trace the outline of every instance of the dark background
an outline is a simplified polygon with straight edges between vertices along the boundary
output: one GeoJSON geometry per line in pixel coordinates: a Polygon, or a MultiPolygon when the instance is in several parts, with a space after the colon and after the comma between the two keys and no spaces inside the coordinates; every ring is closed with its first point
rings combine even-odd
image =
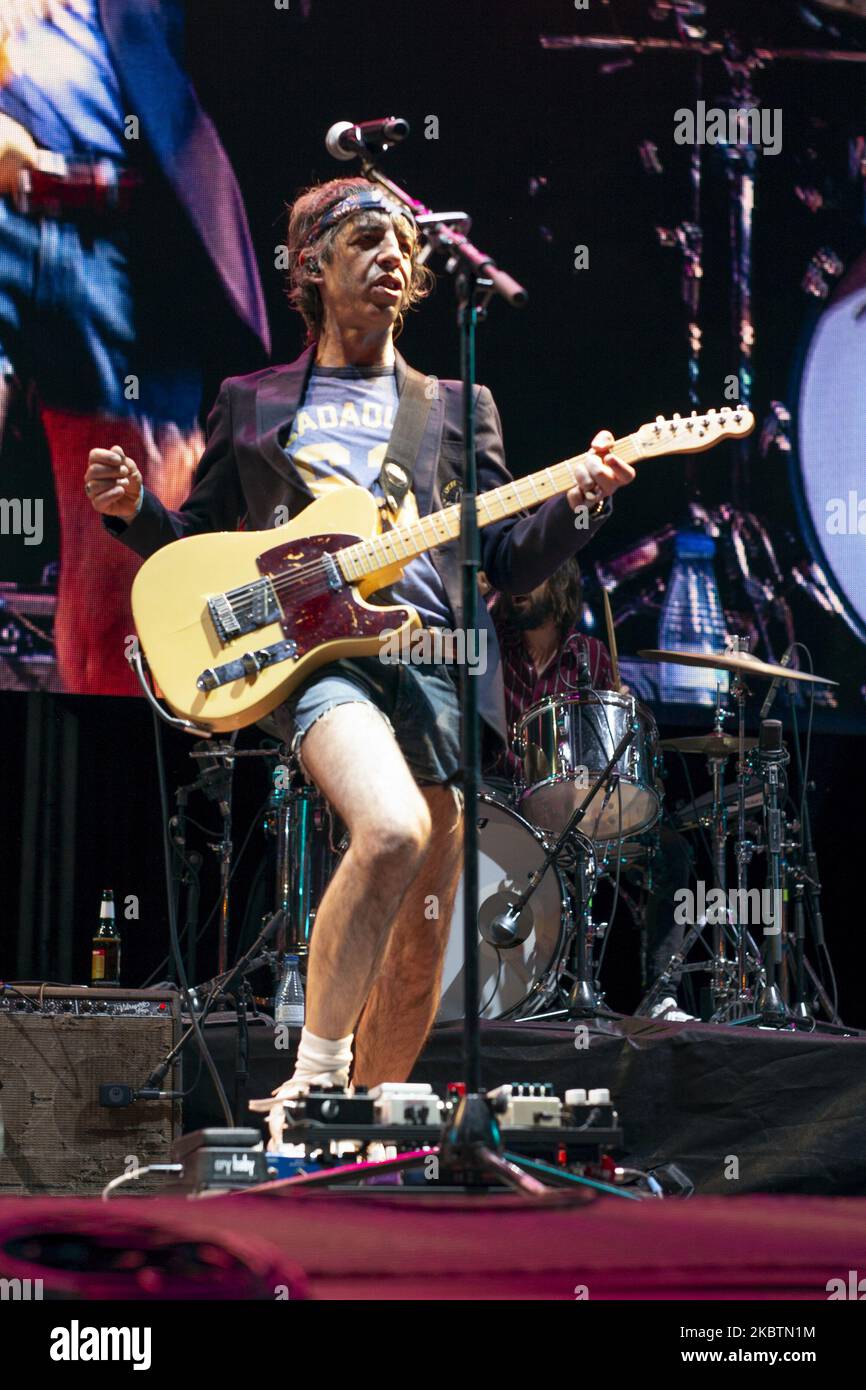
{"type": "MultiPolygon", "coordinates": [[[[647,19],[647,5],[593,3],[584,15],[567,0],[426,5],[385,0],[294,0],[288,13],[266,0],[194,0],[188,6],[188,58],[202,101],[216,123],[242,185],[268,297],[276,360],[291,360],[303,344],[299,323],[286,308],[273,254],[283,238],[283,206],[301,186],[342,172],[323,150],[324,132],[333,121],[397,113],[410,119],[413,137],[388,158],[387,172],[432,207],[471,211],[474,239],[529,288],[532,302],[519,314],[495,302],[479,339],[478,371],[500,404],[511,469],[522,474],[579,450],[603,426],[624,433],[660,413],[687,409],[685,326],[678,255],[660,247],[654,230],[689,215],[688,151],[673,144],[673,111],[693,103],[693,59],[654,55],[616,61],[590,53],[542,51],[538,33],[670,32],[647,19]],[[657,143],[665,174],[646,176],[637,153],[644,139],[657,143]],[[577,244],[589,246],[590,269],[572,269],[577,244]],[[424,139],[425,117],[439,118],[439,139],[424,139]]],[[[168,941],[151,717],[141,701],[3,694],[2,838],[8,926],[0,942],[0,972],[84,980],[101,887],[140,898],[141,920],[125,925],[125,980],[137,985],[158,963],[168,941]],[[18,900],[22,848],[37,852],[42,883],[37,904],[18,900]],[[25,791],[38,780],[37,822],[27,824],[25,791]]],[[[783,153],[762,163],[755,237],[756,412],[760,421],[770,400],[796,401],[796,358],[816,311],[799,286],[815,248],[831,244],[850,266],[863,248],[863,184],[847,177],[847,141],[866,120],[866,68],[778,63],[756,78],[761,99],[785,114],[783,153]],[[807,178],[822,187],[830,206],[809,214],[794,189],[807,178]]],[[[824,913],[847,1020],[866,1025],[861,979],[866,959],[860,879],[864,819],[863,650],[840,622],[825,621],[804,599],[796,617],[821,672],[841,681],[839,713],[822,712],[812,750],[817,844],[825,889],[824,913]]],[[[708,504],[731,497],[733,460],[724,447],[702,457],[697,476],[677,458],[645,463],[637,484],[622,496],[591,558],[602,559],[667,521],[683,521],[690,477],[708,504]]],[[[727,296],[725,173],[711,150],[706,161],[703,405],[723,404],[723,377],[735,367],[727,296]]],[[[447,377],[458,373],[451,284],[443,277],[433,298],[409,321],[399,346],[415,367],[447,377]]],[[[794,553],[799,545],[786,454],[761,455],[755,442],[742,496],[794,553]]],[[[711,5],[715,31],[740,21],[755,43],[793,46],[832,41],[802,21],[798,5],[711,5]]],[[[635,1003],[637,941],[625,916],[618,923],[608,959],[611,1002],[623,1008],[635,1003]]],[[[239,842],[269,789],[262,767],[251,759],[236,776],[236,823],[239,842]]],[[[235,941],[264,841],[258,828],[236,876],[235,941]]],[[[165,733],[170,787],[193,780],[186,739],[165,733]]],[[[703,92],[710,106],[726,85],[719,61],[708,59],[703,92]]],[[[866,26],[839,20],[840,43],[861,44],[866,26]]],[[[204,907],[208,911],[216,893],[215,864],[207,853],[204,907]]],[[[214,929],[204,939],[202,975],[214,968],[214,929]]],[[[217,825],[212,808],[202,800],[190,809],[209,829],[217,825]]],[[[691,770],[698,794],[708,785],[699,759],[691,770]]],[[[677,770],[671,770],[669,799],[684,795],[677,770]]],[[[255,364],[231,361],[227,375],[255,364]]]]}

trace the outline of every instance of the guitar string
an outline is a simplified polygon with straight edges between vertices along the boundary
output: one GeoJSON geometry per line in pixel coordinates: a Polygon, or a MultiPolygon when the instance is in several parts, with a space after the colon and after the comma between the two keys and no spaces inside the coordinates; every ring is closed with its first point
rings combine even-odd
{"type": "MultiPolygon", "coordinates": [[[[319,592],[318,583],[325,574],[324,557],[320,556],[314,560],[300,566],[296,570],[282,571],[274,576],[262,576],[263,580],[269,578],[273,592],[278,596],[294,589],[298,598],[305,589],[311,595],[319,592]]],[[[262,581],[254,581],[227,592],[240,596],[231,605],[239,615],[247,614],[254,606],[256,585],[262,581]]],[[[443,517],[457,508],[446,508],[430,514],[409,526],[401,529],[404,540],[411,540],[418,531],[426,542],[424,530],[425,523],[438,516],[443,517]]],[[[551,493],[551,498],[563,494],[574,481],[573,466],[586,458],[588,454],[582,454],[540,471],[545,474],[567,468],[571,482],[551,493]]],[[[614,441],[609,448],[621,456],[633,453],[636,460],[641,454],[632,435],[622,439],[614,441]]],[[[381,545],[389,534],[393,537],[398,533],[392,532],[380,537],[360,538],[337,552],[327,552],[334,558],[341,553],[373,542],[381,545]]],[[[536,476],[531,474],[529,478],[516,480],[511,484],[503,484],[503,492],[510,486],[517,487],[532,480],[536,476]]],[[[393,555],[382,568],[402,559],[408,561],[416,557],[393,555]]],[[[492,499],[492,493],[481,493],[478,498],[479,506],[484,498],[489,503],[492,499]]],[[[498,518],[482,519],[482,524],[489,524],[498,518]]]]}
{"type": "MultiPolygon", "coordinates": [[[[270,577],[272,590],[278,594],[305,586],[311,593],[316,591],[316,581],[325,573],[324,557],[318,557],[314,560],[291,571],[282,571],[276,576],[262,576],[262,578],[270,577]]],[[[255,603],[255,587],[259,580],[227,592],[241,596],[231,605],[240,615],[248,612],[255,603]]],[[[457,508],[447,508],[431,514],[408,527],[401,529],[404,540],[410,540],[414,538],[412,533],[420,532],[424,540],[424,524],[436,516],[443,517],[457,508]]],[[[572,465],[583,460],[582,455],[552,466],[547,472],[564,468],[568,469],[571,482],[551,493],[551,498],[562,494],[573,483],[572,465]]],[[[369,542],[386,543],[389,535],[393,537],[393,532],[380,537],[362,538],[341,549],[350,550],[369,542]]],[[[410,560],[416,556],[403,556],[396,555],[387,562],[391,564],[402,559],[410,560]]],[[[622,451],[629,440],[615,442],[611,447],[622,451]]],[[[529,479],[516,480],[512,485],[503,485],[505,490],[509,486],[518,486],[529,479]]],[[[487,518],[488,525],[499,518],[487,518]]],[[[479,497],[479,506],[485,496],[483,492],[479,497]]],[[[487,503],[491,500],[491,494],[486,494],[487,503]]],[[[328,552],[334,556],[342,552],[328,552]]],[[[500,519],[506,519],[507,514],[500,519]]],[[[415,554],[425,553],[421,551],[415,554]]]]}

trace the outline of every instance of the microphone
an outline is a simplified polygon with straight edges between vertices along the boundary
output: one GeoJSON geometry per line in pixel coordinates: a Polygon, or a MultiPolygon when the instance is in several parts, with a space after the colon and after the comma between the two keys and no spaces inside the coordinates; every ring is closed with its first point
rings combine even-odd
{"type": "Polygon", "coordinates": [[[580,690],[592,689],[592,682],[587,649],[585,644],[581,643],[579,647],[577,656],[578,660],[578,664],[577,685],[580,690]]]}
{"type": "MultiPolygon", "coordinates": [[[[783,677],[775,676],[772,681],[758,716],[761,721],[765,720],[774,702],[783,677]]],[[[791,644],[786,650],[781,659],[779,664],[786,667],[790,665],[795,644],[791,644]]]]}
{"type": "Polygon", "coordinates": [[[497,949],[509,949],[522,944],[531,934],[534,924],[532,909],[528,903],[523,906],[522,910],[517,908],[508,892],[501,891],[492,895],[479,907],[478,928],[482,939],[497,949]]]}
{"type": "Polygon", "coordinates": [[[410,132],[409,122],[402,118],[391,116],[382,119],[356,123],[342,121],[332,124],[325,137],[326,149],[331,156],[340,161],[347,161],[368,152],[370,144],[385,149],[406,139],[410,132]]]}
{"type": "Polygon", "coordinates": [[[778,762],[786,759],[782,736],[782,723],[778,720],[768,719],[761,722],[760,735],[758,753],[761,760],[767,762],[778,762]]]}

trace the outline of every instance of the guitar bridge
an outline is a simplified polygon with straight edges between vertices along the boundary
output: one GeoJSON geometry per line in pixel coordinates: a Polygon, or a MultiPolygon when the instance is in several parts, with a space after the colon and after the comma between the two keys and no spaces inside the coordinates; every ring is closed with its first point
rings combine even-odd
{"type": "Polygon", "coordinates": [[[214,668],[208,668],[201,673],[195,682],[198,690],[207,693],[236,680],[254,678],[261,670],[278,663],[293,658],[297,652],[297,643],[289,638],[266,647],[245,653],[239,658],[214,668]]]}
{"type": "Polygon", "coordinates": [[[281,620],[282,614],[270,579],[266,577],[243,587],[210,597],[207,601],[207,606],[218,637],[223,644],[239,636],[252,632],[281,620]]]}

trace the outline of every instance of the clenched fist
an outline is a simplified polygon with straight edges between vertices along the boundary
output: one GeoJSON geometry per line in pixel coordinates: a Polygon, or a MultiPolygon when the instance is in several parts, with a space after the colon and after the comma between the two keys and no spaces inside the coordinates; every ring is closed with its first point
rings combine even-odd
{"type": "Polygon", "coordinates": [[[125,454],[121,446],[117,445],[110,449],[94,449],[90,451],[85,476],[85,491],[97,513],[130,521],[135,517],[138,502],[143,486],[142,476],[135,462],[125,454]]]}

